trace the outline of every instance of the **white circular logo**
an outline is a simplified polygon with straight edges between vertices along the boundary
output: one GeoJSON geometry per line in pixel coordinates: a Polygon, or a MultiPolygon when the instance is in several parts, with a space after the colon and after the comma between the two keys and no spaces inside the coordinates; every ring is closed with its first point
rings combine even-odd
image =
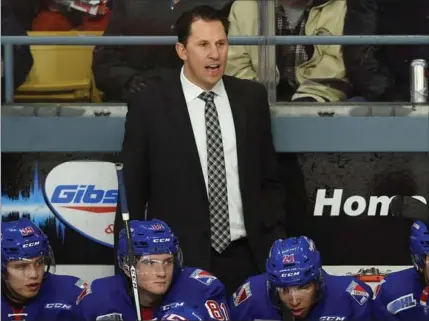
{"type": "Polygon", "coordinates": [[[116,211],[116,207],[118,195],[118,185],[115,166],[114,163],[94,161],[69,161],[61,164],[57,166],[47,175],[44,189],[48,205],[55,214],[70,227],[86,237],[94,241],[107,246],[112,247],[114,242],[113,233],[113,225],[116,211]]]}

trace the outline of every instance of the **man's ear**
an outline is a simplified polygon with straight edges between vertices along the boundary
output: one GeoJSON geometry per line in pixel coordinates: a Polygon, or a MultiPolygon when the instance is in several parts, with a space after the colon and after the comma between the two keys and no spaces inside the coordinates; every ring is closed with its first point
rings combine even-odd
{"type": "Polygon", "coordinates": [[[175,46],[177,55],[178,55],[181,60],[186,61],[187,59],[187,52],[185,44],[178,42],[175,46]]]}

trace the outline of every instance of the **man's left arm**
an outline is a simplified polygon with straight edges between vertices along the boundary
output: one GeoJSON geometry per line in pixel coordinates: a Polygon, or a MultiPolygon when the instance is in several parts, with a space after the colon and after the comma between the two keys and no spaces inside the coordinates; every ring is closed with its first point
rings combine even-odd
{"type": "Polygon", "coordinates": [[[260,169],[261,199],[261,208],[272,217],[279,218],[285,223],[285,212],[284,208],[285,198],[285,192],[284,187],[280,179],[279,166],[273,141],[273,137],[271,127],[271,116],[267,92],[264,86],[260,84],[256,84],[259,88],[257,102],[259,110],[260,134],[259,143],[260,141],[260,169]]]}
{"type": "Polygon", "coordinates": [[[222,282],[216,278],[210,286],[210,288],[205,297],[204,308],[206,313],[204,320],[230,320],[230,313],[227,300],[225,287],[222,282]]]}

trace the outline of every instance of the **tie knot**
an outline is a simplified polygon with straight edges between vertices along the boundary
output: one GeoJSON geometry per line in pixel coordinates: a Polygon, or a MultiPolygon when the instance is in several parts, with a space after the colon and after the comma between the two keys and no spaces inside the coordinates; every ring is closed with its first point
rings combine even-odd
{"type": "Polygon", "coordinates": [[[198,97],[207,103],[208,102],[213,102],[214,100],[215,93],[211,91],[207,92],[202,92],[198,97]]]}

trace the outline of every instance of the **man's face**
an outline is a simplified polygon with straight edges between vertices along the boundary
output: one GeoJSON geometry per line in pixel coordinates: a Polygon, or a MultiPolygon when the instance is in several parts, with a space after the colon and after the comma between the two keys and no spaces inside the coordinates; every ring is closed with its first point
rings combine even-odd
{"type": "Polygon", "coordinates": [[[154,295],[162,295],[167,292],[172,282],[175,260],[172,254],[158,254],[156,255],[145,256],[141,258],[137,264],[137,272],[138,284],[140,288],[154,295]]]}
{"type": "Polygon", "coordinates": [[[25,260],[13,261],[7,263],[6,268],[6,282],[11,289],[25,299],[29,299],[35,297],[38,293],[40,289],[42,282],[46,266],[45,262],[46,262],[45,258],[41,256],[34,258],[25,260]]]}
{"type": "Polygon", "coordinates": [[[289,308],[293,315],[297,318],[305,318],[308,314],[315,303],[318,295],[319,285],[311,283],[303,286],[298,286],[278,289],[279,296],[282,302],[289,308]]]}
{"type": "Polygon", "coordinates": [[[206,90],[210,90],[223,76],[228,52],[228,42],[226,33],[222,23],[219,21],[212,21],[196,20],[191,27],[191,31],[186,44],[176,43],[176,50],[178,55],[184,62],[184,72],[186,77],[192,82],[198,86],[206,90]]]}

